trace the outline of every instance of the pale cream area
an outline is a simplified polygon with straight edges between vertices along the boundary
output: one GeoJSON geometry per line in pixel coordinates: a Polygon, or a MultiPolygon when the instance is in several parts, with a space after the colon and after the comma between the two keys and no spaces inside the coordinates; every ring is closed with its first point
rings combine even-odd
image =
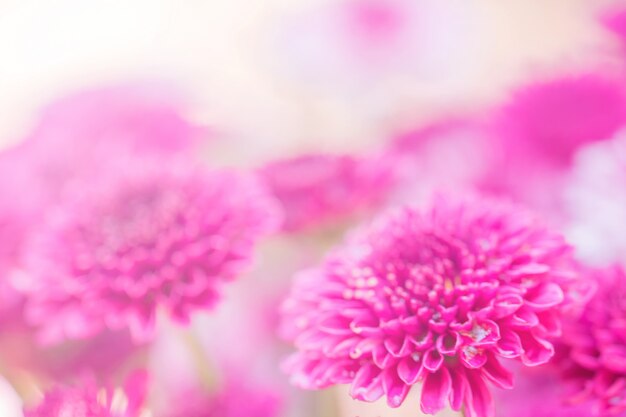
{"type": "Polygon", "coordinates": [[[456,62],[454,71],[434,81],[400,78],[387,80],[368,94],[368,99],[354,102],[331,91],[309,88],[270,71],[273,60],[268,31],[290,13],[323,1],[319,0],[230,0],[226,1],[174,0],[116,0],[97,2],[74,0],[39,1],[23,0],[0,2],[0,142],[6,143],[17,138],[33,118],[35,110],[44,102],[69,89],[105,82],[145,77],[164,77],[181,84],[191,91],[195,99],[198,119],[214,124],[231,140],[246,140],[252,144],[236,151],[224,147],[223,157],[238,163],[282,153],[319,149],[351,149],[370,146],[401,117],[422,118],[453,108],[473,107],[477,103],[487,103],[502,94],[504,88],[527,74],[541,74],[565,66],[570,67],[593,61],[602,61],[601,52],[591,49],[608,42],[594,26],[592,9],[599,3],[589,0],[505,0],[468,0],[474,10],[471,16],[476,33],[471,36],[476,52],[463,65],[456,62]]]}

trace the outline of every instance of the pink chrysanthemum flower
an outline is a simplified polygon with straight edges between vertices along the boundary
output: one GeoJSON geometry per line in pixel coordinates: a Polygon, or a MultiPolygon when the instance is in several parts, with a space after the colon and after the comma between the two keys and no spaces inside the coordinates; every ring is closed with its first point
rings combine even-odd
{"type": "Polygon", "coordinates": [[[51,210],[47,220],[27,248],[26,275],[21,285],[30,294],[26,317],[33,323],[42,325],[43,340],[55,340],[65,337],[85,337],[96,333],[106,326],[113,329],[128,327],[138,340],[151,335],[157,310],[162,307],[176,321],[187,322],[193,310],[210,308],[216,302],[222,283],[235,277],[250,263],[255,243],[275,227],[277,210],[275,203],[254,178],[229,172],[208,172],[171,161],[167,167],[159,161],[131,159],[118,164],[105,174],[86,183],[76,184],[59,206],[51,210]]]}
{"type": "Polygon", "coordinates": [[[598,287],[596,294],[587,305],[585,310],[578,320],[569,320],[564,323],[563,336],[560,340],[557,362],[564,373],[565,378],[572,382],[577,392],[573,400],[577,401],[592,400],[596,403],[599,414],[613,415],[626,411],[626,273],[620,265],[592,272],[597,281],[598,287]]]}
{"type": "Polygon", "coordinates": [[[282,203],[285,215],[283,229],[287,231],[298,231],[311,226],[343,218],[381,202],[393,183],[394,172],[390,160],[383,157],[362,158],[345,155],[312,154],[273,162],[258,170],[260,175],[277,199],[282,203]]]}
{"type": "Polygon", "coordinates": [[[610,9],[604,13],[600,20],[604,27],[610,31],[617,36],[622,43],[626,43],[626,9],[624,6],[618,7],[610,9]]]}
{"type": "Polygon", "coordinates": [[[495,397],[498,415],[509,417],[589,417],[594,414],[592,405],[588,403],[573,405],[564,398],[564,387],[550,364],[539,368],[526,369],[516,375],[515,389],[499,391],[495,397]]]}
{"type": "Polygon", "coordinates": [[[117,85],[81,90],[60,98],[43,108],[37,124],[26,140],[37,142],[44,146],[71,146],[80,148],[66,151],[86,151],[99,143],[120,143],[139,152],[156,152],[169,153],[188,150],[197,144],[205,129],[192,123],[188,118],[187,109],[180,93],[156,83],[129,83],[117,85]]]}
{"type": "Polygon", "coordinates": [[[514,92],[512,100],[500,110],[496,117],[496,130],[504,142],[505,153],[513,159],[525,157],[523,169],[544,163],[559,167],[569,164],[574,153],[581,145],[611,138],[626,122],[626,94],[624,88],[620,82],[602,74],[586,73],[534,83],[514,92]],[[534,162],[530,159],[541,159],[534,162]]]}
{"type": "Polygon", "coordinates": [[[517,358],[526,366],[542,365],[553,356],[553,345],[548,339],[560,333],[560,314],[578,298],[583,289],[572,266],[570,249],[561,236],[545,228],[526,212],[501,201],[472,198],[456,200],[440,197],[427,212],[406,207],[382,218],[356,235],[341,249],[333,253],[320,268],[302,273],[284,307],[286,337],[294,340],[299,351],[285,364],[294,384],[314,390],[336,384],[351,384],[351,396],[369,402],[386,395],[389,406],[398,407],[414,384],[422,381],[421,410],[426,413],[436,413],[448,403],[456,410],[463,408],[467,417],[493,417],[492,399],[487,381],[504,388],[512,387],[512,374],[499,363],[502,358],[517,358]]]}
{"type": "Polygon", "coordinates": [[[123,388],[112,389],[108,388],[101,388],[92,380],[83,380],[80,385],[68,387],[57,387],[46,393],[42,402],[34,408],[24,410],[25,417],[61,417],[65,416],[72,417],[143,417],[143,407],[146,391],[147,376],[145,372],[136,372],[127,379],[123,388]]]}

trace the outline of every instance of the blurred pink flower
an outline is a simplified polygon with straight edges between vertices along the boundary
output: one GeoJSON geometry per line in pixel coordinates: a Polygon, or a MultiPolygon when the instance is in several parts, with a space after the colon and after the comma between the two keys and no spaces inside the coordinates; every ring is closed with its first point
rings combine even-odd
{"type": "Polygon", "coordinates": [[[369,90],[380,81],[391,80],[399,75],[411,76],[423,80],[450,76],[450,62],[463,64],[455,67],[456,72],[472,67],[472,51],[476,40],[472,27],[475,22],[475,12],[460,1],[445,4],[435,0],[338,0],[304,10],[300,14],[284,18],[276,37],[279,42],[278,48],[285,64],[280,69],[291,69],[297,76],[315,84],[329,84],[336,91],[352,87],[369,90]]]}
{"type": "Polygon", "coordinates": [[[303,156],[271,162],[259,170],[260,175],[277,199],[282,203],[285,215],[283,227],[286,231],[297,231],[325,223],[342,219],[382,202],[394,183],[394,170],[389,159],[382,157],[358,157],[347,155],[311,154],[303,156]]]}
{"type": "MultiPolygon", "coordinates": [[[[138,152],[156,152],[169,153],[188,150],[196,145],[205,129],[190,122],[182,95],[172,89],[153,83],[128,83],[78,91],[53,102],[42,110],[37,124],[27,139],[49,147],[58,146],[64,147],[77,146],[83,151],[100,143],[120,143],[138,152]]],[[[74,152],[74,148],[66,150],[74,152]]]]}
{"type": "Polygon", "coordinates": [[[243,381],[231,381],[216,393],[210,394],[198,387],[183,390],[177,394],[178,396],[170,401],[169,408],[161,413],[156,413],[157,417],[278,417],[280,406],[279,396],[275,392],[265,388],[251,386],[249,382],[243,381]]]}
{"type": "Polygon", "coordinates": [[[501,139],[507,157],[514,161],[522,155],[528,158],[521,161],[520,169],[527,171],[533,164],[532,159],[538,159],[538,163],[546,163],[556,167],[569,165],[573,155],[580,146],[593,142],[609,139],[626,123],[626,93],[621,83],[605,75],[594,73],[583,73],[534,83],[515,91],[510,102],[501,108],[495,115],[495,129],[501,139]]]}
{"type": "Polygon", "coordinates": [[[107,327],[112,329],[129,328],[136,340],[151,337],[157,310],[163,307],[175,321],[186,323],[194,310],[211,308],[218,299],[221,285],[241,273],[251,261],[253,249],[259,238],[272,230],[278,221],[276,204],[253,177],[222,171],[208,172],[188,165],[187,161],[168,161],[119,157],[102,176],[75,183],[62,202],[50,210],[48,218],[26,248],[26,270],[20,285],[29,296],[26,314],[31,322],[42,326],[42,338],[47,341],[90,336],[107,327]]]}
{"type": "Polygon", "coordinates": [[[626,7],[620,6],[622,7],[612,8],[607,11],[602,15],[600,20],[604,27],[615,34],[619,39],[622,43],[626,42],[626,7]]]}
{"type": "Polygon", "coordinates": [[[569,320],[564,323],[563,336],[559,341],[561,349],[557,361],[566,379],[574,384],[577,392],[573,398],[574,402],[592,400],[597,403],[600,414],[614,415],[626,411],[626,273],[620,265],[600,270],[591,273],[598,283],[598,290],[578,320],[569,320]]]}
{"type": "Polygon", "coordinates": [[[550,365],[526,369],[516,375],[515,387],[511,390],[499,391],[495,397],[496,401],[497,415],[509,417],[591,417],[594,413],[592,406],[588,403],[576,405],[570,404],[564,399],[563,385],[550,365]]]}
{"type": "Polygon", "coordinates": [[[58,100],[44,108],[34,127],[18,145],[0,153],[0,194],[7,196],[0,205],[0,269],[3,277],[0,282],[0,316],[20,314],[14,307],[22,302],[5,278],[18,268],[24,242],[33,230],[37,230],[50,205],[55,204],[69,186],[78,178],[97,175],[101,169],[105,169],[111,160],[130,154],[145,154],[158,155],[168,158],[173,154],[193,150],[204,130],[186,119],[183,102],[172,92],[154,85],[135,83],[82,91],[58,100]]]}
{"type": "Polygon", "coordinates": [[[567,219],[561,191],[566,182],[568,172],[572,165],[573,157],[578,149],[590,143],[609,139],[626,124],[626,93],[621,83],[607,75],[589,72],[532,83],[515,91],[508,102],[494,112],[491,132],[498,140],[494,142],[494,161],[488,174],[481,185],[481,189],[509,196],[543,213],[545,218],[556,224],[563,224],[567,219]]]}
{"type": "Polygon", "coordinates": [[[406,207],[376,221],[372,226],[357,233],[347,244],[330,255],[322,267],[301,273],[284,308],[284,335],[294,341],[299,351],[285,364],[293,383],[303,388],[316,389],[336,384],[351,384],[351,395],[357,399],[372,402],[385,395],[390,407],[399,407],[414,384],[422,381],[421,407],[423,412],[433,414],[445,407],[448,400],[454,411],[463,408],[467,417],[493,417],[492,399],[487,380],[502,388],[512,388],[512,374],[499,363],[502,358],[518,358],[526,367],[545,363],[554,355],[553,346],[549,339],[560,334],[561,314],[568,305],[574,307],[585,292],[572,265],[570,249],[561,236],[545,228],[525,211],[501,201],[476,198],[456,199],[441,197],[426,212],[406,207]]]}
{"type": "Polygon", "coordinates": [[[0,182],[10,182],[7,186],[28,191],[16,196],[18,200],[30,204],[21,206],[27,214],[36,215],[44,211],[41,206],[55,201],[68,185],[77,178],[96,175],[119,155],[148,155],[168,158],[175,154],[188,153],[194,150],[205,130],[187,120],[182,102],[175,95],[155,86],[136,84],[129,84],[79,92],[56,101],[44,108],[35,126],[15,148],[5,152],[0,164],[11,170],[12,174],[0,182]]]}
{"type": "Polygon", "coordinates": [[[87,379],[82,381],[79,385],[69,387],[57,387],[46,393],[44,399],[37,407],[25,410],[25,417],[60,417],[64,416],[79,417],[137,417],[141,416],[146,393],[147,373],[138,370],[128,378],[123,389],[99,388],[94,381],[87,379]]]}

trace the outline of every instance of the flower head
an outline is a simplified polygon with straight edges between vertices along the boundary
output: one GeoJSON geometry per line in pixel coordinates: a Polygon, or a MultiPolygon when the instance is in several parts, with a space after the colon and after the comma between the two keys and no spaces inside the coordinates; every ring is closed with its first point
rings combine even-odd
{"type": "Polygon", "coordinates": [[[80,385],[64,387],[57,387],[46,393],[42,402],[34,408],[25,410],[25,417],[62,417],[66,416],[77,417],[139,417],[143,415],[142,411],[146,390],[147,374],[138,371],[130,376],[123,387],[114,389],[106,388],[100,388],[92,379],[81,381],[80,385]]]}
{"type": "Polygon", "coordinates": [[[60,98],[43,108],[37,124],[27,140],[37,142],[43,146],[75,147],[66,151],[85,151],[100,143],[118,143],[140,152],[168,153],[188,150],[195,145],[204,129],[190,122],[187,118],[184,102],[179,93],[155,84],[129,83],[79,91],[60,98]]]}
{"type": "Polygon", "coordinates": [[[42,325],[44,339],[53,340],[64,337],[84,337],[98,332],[103,328],[129,328],[136,338],[150,337],[157,309],[164,308],[174,320],[186,323],[195,309],[212,307],[218,298],[221,284],[234,278],[250,263],[254,246],[258,239],[272,229],[277,222],[275,203],[253,178],[228,172],[209,172],[170,161],[167,167],[160,161],[121,158],[118,165],[102,176],[75,185],[54,210],[28,246],[24,287],[29,294],[28,317],[33,323],[42,325]]]}
{"type": "Polygon", "coordinates": [[[398,407],[414,384],[422,381],[421,409],[427,413],[435,413],[444,407],[448,399],[453,409],[465,408],[466,415],[472,417],[493,416],[491,395],[486,380],[502,388],[512,387],[512,374],[499,363],[502,358],[517,358],[526,366],[542,365],[553,356],[553,347],[548,338],[559,334],[560,314],[569,305],[573,306],[585,286],[578,285],[568,246],[559,235],[545,228],[525,211],[501,201],[475,198],[457,199],[440,197],[427,212],[408,206],[381,218],[370,227],[358,232],[345,246],[332,253],[321,267],[301,273],[284,308],[286,337],[293,339],[299,351],[285,364],[294,383],[305,388],[315,389],[337,384],[351,384],[351,396],[369,402],[386,395],[389,406],[398,407]]]}
{"type": "Polygon", "coordinates": [[[380,202],[393,184],[393,172],[390,162],[384,158],[361,158],[345,155],[312,154],[290,159],[275,161],[261,168],[260,175],[283,206],[285,214],[284,230],[295,231],[314,225],[342,218],[380,202]]]}
{"type": "Polygon", "coordinates": [[[578,389],[574,401],[593,400],[601,414],[617,414],[626,410],[626,273],[620,265],[592,272],[598,286],[596,293],[577,320],[564,321],[563,337],[559,341],[558,364],[564,375],[578,389]]]}
{"type": "MultiPolygon", "coordinates": [[[[511,101],[503,107],[496,117],[496,128],[503,141],[506,154],[515,159],[525,155],[542,161],[536,161],[558,166],[568,165],[574,153],[581,145],[610,138],[619,129],[626,123],[626,94],[623,87],[619,82],[601,74],[588,73],[579,75],[564,77],[532,84],[515,92],[511,101]]],[[[526,169],[533,161],[525,160],[526,165],[521,169],[526,169]]]]}

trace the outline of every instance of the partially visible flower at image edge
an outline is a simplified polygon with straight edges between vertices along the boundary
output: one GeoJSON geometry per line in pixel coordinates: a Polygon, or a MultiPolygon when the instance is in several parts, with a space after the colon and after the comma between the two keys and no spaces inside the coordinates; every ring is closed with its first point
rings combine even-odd
{"type": "Polygon", "coordinates": [[[558,340],[556,362],[566,382],[570,384],[575,394],[569,398],[574,404],[592,400],[599,415],[615,415],[626,411],[626,272],[622,266],[614,265],[607,268],[594,270],[590,274],[596,279],[598,290],[577,320],[566,320],[563,325],[563,337],[558,340]]]}
{"type": "Polygon", "coordinates": [[[370,226],[357,231],[344,245],[331,253],[321,267],[301,272],[283,308],[283,335],[294,341],[298,351],[284,363],[295,385],[309,389],[318,389],[337,384],[351,384],[351,395],[356,399],[371,402],[385,396],[390,407],[400,407],[413,385],[422,382],[421,410],[432,415],[449,404],[455,410],[463,409],[467,417],[494,417],[492,396],[486,381],[504,389],[513,387],[512,373],[499,363],[501,359],[519,359],[524,366],[545,364],[555,354],[550,338],[560,335],[561,316],[569,311],[573,313],[588,296],[592,286],[579,279],[570,248],[560,235],[546,228],[527,212],[506,202],[476,197],[457,198],[441,196],[435,199],[431,209],[421,211],[409,205],[379,218],[370,226]]]}
{"type": "Polygon", "coordinates": [[[54,342],[68,338],[81,338],[96,334],[106,327],[113,329],[129,328],[137,341],[150,339],[153,333],[157,310],[163,308],[177,323],[187,323],[195,310],[212,308],[218,299],[222,284],[238,276],[250,264],[257,241],[277,227],[280,220],[279,210],[275,202],[254,177],[227,171],[212,171],[170,161],[165,165],[159,160],[130,159],[110,168],[106,174],[77,185],[61,204],[51,210],[46,222],[27,247],[26,267],[20,285],[28,296],[26,315],[30,322],[41,326],[42,341],[54,342]]]}

